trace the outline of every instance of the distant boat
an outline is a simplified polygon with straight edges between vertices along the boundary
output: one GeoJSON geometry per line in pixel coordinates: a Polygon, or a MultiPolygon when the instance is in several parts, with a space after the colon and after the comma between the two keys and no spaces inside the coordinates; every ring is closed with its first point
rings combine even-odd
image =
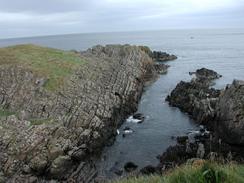
{"type": "Polygon", "coordinates": [[[191,35],[190,39],[194,39],[193,35],[192,37],[191,35]]]}

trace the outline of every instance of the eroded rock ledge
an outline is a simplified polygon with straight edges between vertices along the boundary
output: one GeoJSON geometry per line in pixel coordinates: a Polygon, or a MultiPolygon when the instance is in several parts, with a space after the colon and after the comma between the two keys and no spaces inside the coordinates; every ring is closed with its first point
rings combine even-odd
{"type": "MultiPolygon", "coordinates": [[[[47,90],[45,87],[50,79],[45,77],[41,72],[37,73],[29,68],[17,63],[18,59],[11,51],[17,49],[18,53],[24,54],[24,61],[35,54],[39,57],[50,59],[49,62],[56,61],[67,54],[52,49],[52,57],[48,58],[46,49],[28,44],[28,50],[24,53],[24,46],[2,50],[5,55],[0,55],[0,60],[1,64],[0,71],[0,106],[2,114],[0,118],[0,182],[47,182],[52,179],[77,182],[88,182],[95,176],[96,171],[88,159],[95,154],[98,154],[107,141],[116,134],[116,130],[126,116],[136,111],[138,101],[139,101],[145,82],[157,76],[156,74],[167,71],[167,66],[163,65],[156,65],[150,55],[140,47],[127,45],[120,45],[96,46],[84,52],[69,53],[75,63],[81,59],[85,62],[82,64],[76,64],[71,74],[65,69],[66,65],[62,65],[69,78],[62,80],[62,85],[55,91],[47,90]],[[42,51],[42,54],[36,53],[36,50],[42,51]]],[[[64,73],[56,73],[58,76],[64,73]]]]}
{"type": "Polygon", "coordinates": [[[194,78],[189,82],[185,82],[181,81],[167,98],[170,105],[178,107],[185,112],[189,113],[197,122],[202,124],[206,126],[210,129],[214,131],[226,142],[230,144],[242,146],[244,145],[244,112],[243,108],[244,104],[244,81],[234,80],[232,84],[227,85],[225,89],[219,90],[210,87],[214,79],[220,78],[222,76],[213,71],[203,68],[195,72],[196,78],[194,78]]]}
{"type": "Polygon", "coordinates": [[[170,105],[177,107],[191,115],[192,118],[195,119],[197,123],[204,125],[200,127],[199,131],[194,131],[185,136],[177,137],[178,144],[174,146],[169,147],[166,152],[160,156],[160,164],[155,170],[159,171],[167,169],[183,163],[194,161],[194,158],[207,159],[222,162],[228,162],[233,161],[244,162],[244,129],[244,85],[243,81],[234,80],[232,84],[227,85],[225,89],[219,90],[211,88],[214,79],[217,79],[222,76],[211,70],[203,68],[189,74],[195,74],[195,78],[188,82],[181,81],[166,99],[170,105]]]}

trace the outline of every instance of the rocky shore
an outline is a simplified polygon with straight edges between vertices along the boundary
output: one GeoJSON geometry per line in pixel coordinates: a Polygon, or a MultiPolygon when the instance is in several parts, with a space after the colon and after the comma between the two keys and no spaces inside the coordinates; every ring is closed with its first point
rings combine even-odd
{"type": "Polygon", "coordinates": [[[186,163],[192,163],[205,159],[211,161],[223,163],[235,162],[244,163],[244,148],[243,144],[244,130],[244,82],[242,81],[234,80],[232,84],[227,85],[225,89],[219,90],[211,87],[216,79],[222,76],[212,70],[203,68],[188,74],[196,76],[189,82],[181,81],[166,99],[172,107],[177,107],[187,113],[200,125],[199,130],[191,131],[184,136],[174,137],[177,141],[177,144],[168,148],[163,154],[158,157],[160,161],[159,165],[156,167],[149,166],[142,169],[141,173],[146,174],[157,173],[161,173],[176,166],[186,163]]]}
{"type": "Polygon", "coordinates": [[[30,45],[18,46],[0,49],[0,150],[0,182],[90,182],[96,175],[96,169],[90,161],[93,156],[97,156],[107,142],[115,136],[118,128],[127,116],[134,113],[146,82],[156,78],[159,73],[166,73],[168,65],[155,63],[154,59],[160,61],[172,60],[170,56],[161,53],[155,57],[149,49],[145,50],[144,47],[125,45],[96,46],[83,52],[67,52],[30,45]],[[56,68],[63,68],[59,72],[56,68]],[[42,65],[44,59],[47,63],[42,65]]]}

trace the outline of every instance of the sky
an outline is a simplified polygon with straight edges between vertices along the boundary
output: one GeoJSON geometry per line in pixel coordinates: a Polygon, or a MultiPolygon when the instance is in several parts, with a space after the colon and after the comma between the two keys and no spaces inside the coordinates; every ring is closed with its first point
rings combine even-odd
{"type": "Polygon", "coordinates": [[[23,37],[27,37],[45,35],[68,34],[73,33],[108,32],[133,31],[144,30],[180,29],[216,28],[244,28],[244,0],[0,0],[0,38],[23,37]]]}

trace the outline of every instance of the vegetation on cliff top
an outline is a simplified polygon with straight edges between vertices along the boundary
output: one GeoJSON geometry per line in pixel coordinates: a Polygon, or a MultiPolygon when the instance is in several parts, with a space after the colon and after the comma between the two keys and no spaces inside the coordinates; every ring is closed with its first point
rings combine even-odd
{"type": "Polygon", "coordinates": [[[86,62],[79,56],[80,55],[70,51],[65,51],[51,48],[47,48],[29,44],[25,45],[20,45],[3,48],[0,48],[0,65],[10,64],[13,65],[18,65],[22,66],[27,69],[29,69],[40,77],[48,78],[48,82],[45,85],[46,88],[50,90],[54,90],[64,82],[65,78],[69,76],[76,67],[86,62]]]}
{"type": "Polygon", "coordinates": [[[242,165],[219,165],[210,163],[206,163],[201,166],[194,166],[186,165],[182,167],[177,168],[174,170],[162,176],[154,176],[142,177],[125,179],[114,183],[244,183],[244,166],[242,165]]]}

